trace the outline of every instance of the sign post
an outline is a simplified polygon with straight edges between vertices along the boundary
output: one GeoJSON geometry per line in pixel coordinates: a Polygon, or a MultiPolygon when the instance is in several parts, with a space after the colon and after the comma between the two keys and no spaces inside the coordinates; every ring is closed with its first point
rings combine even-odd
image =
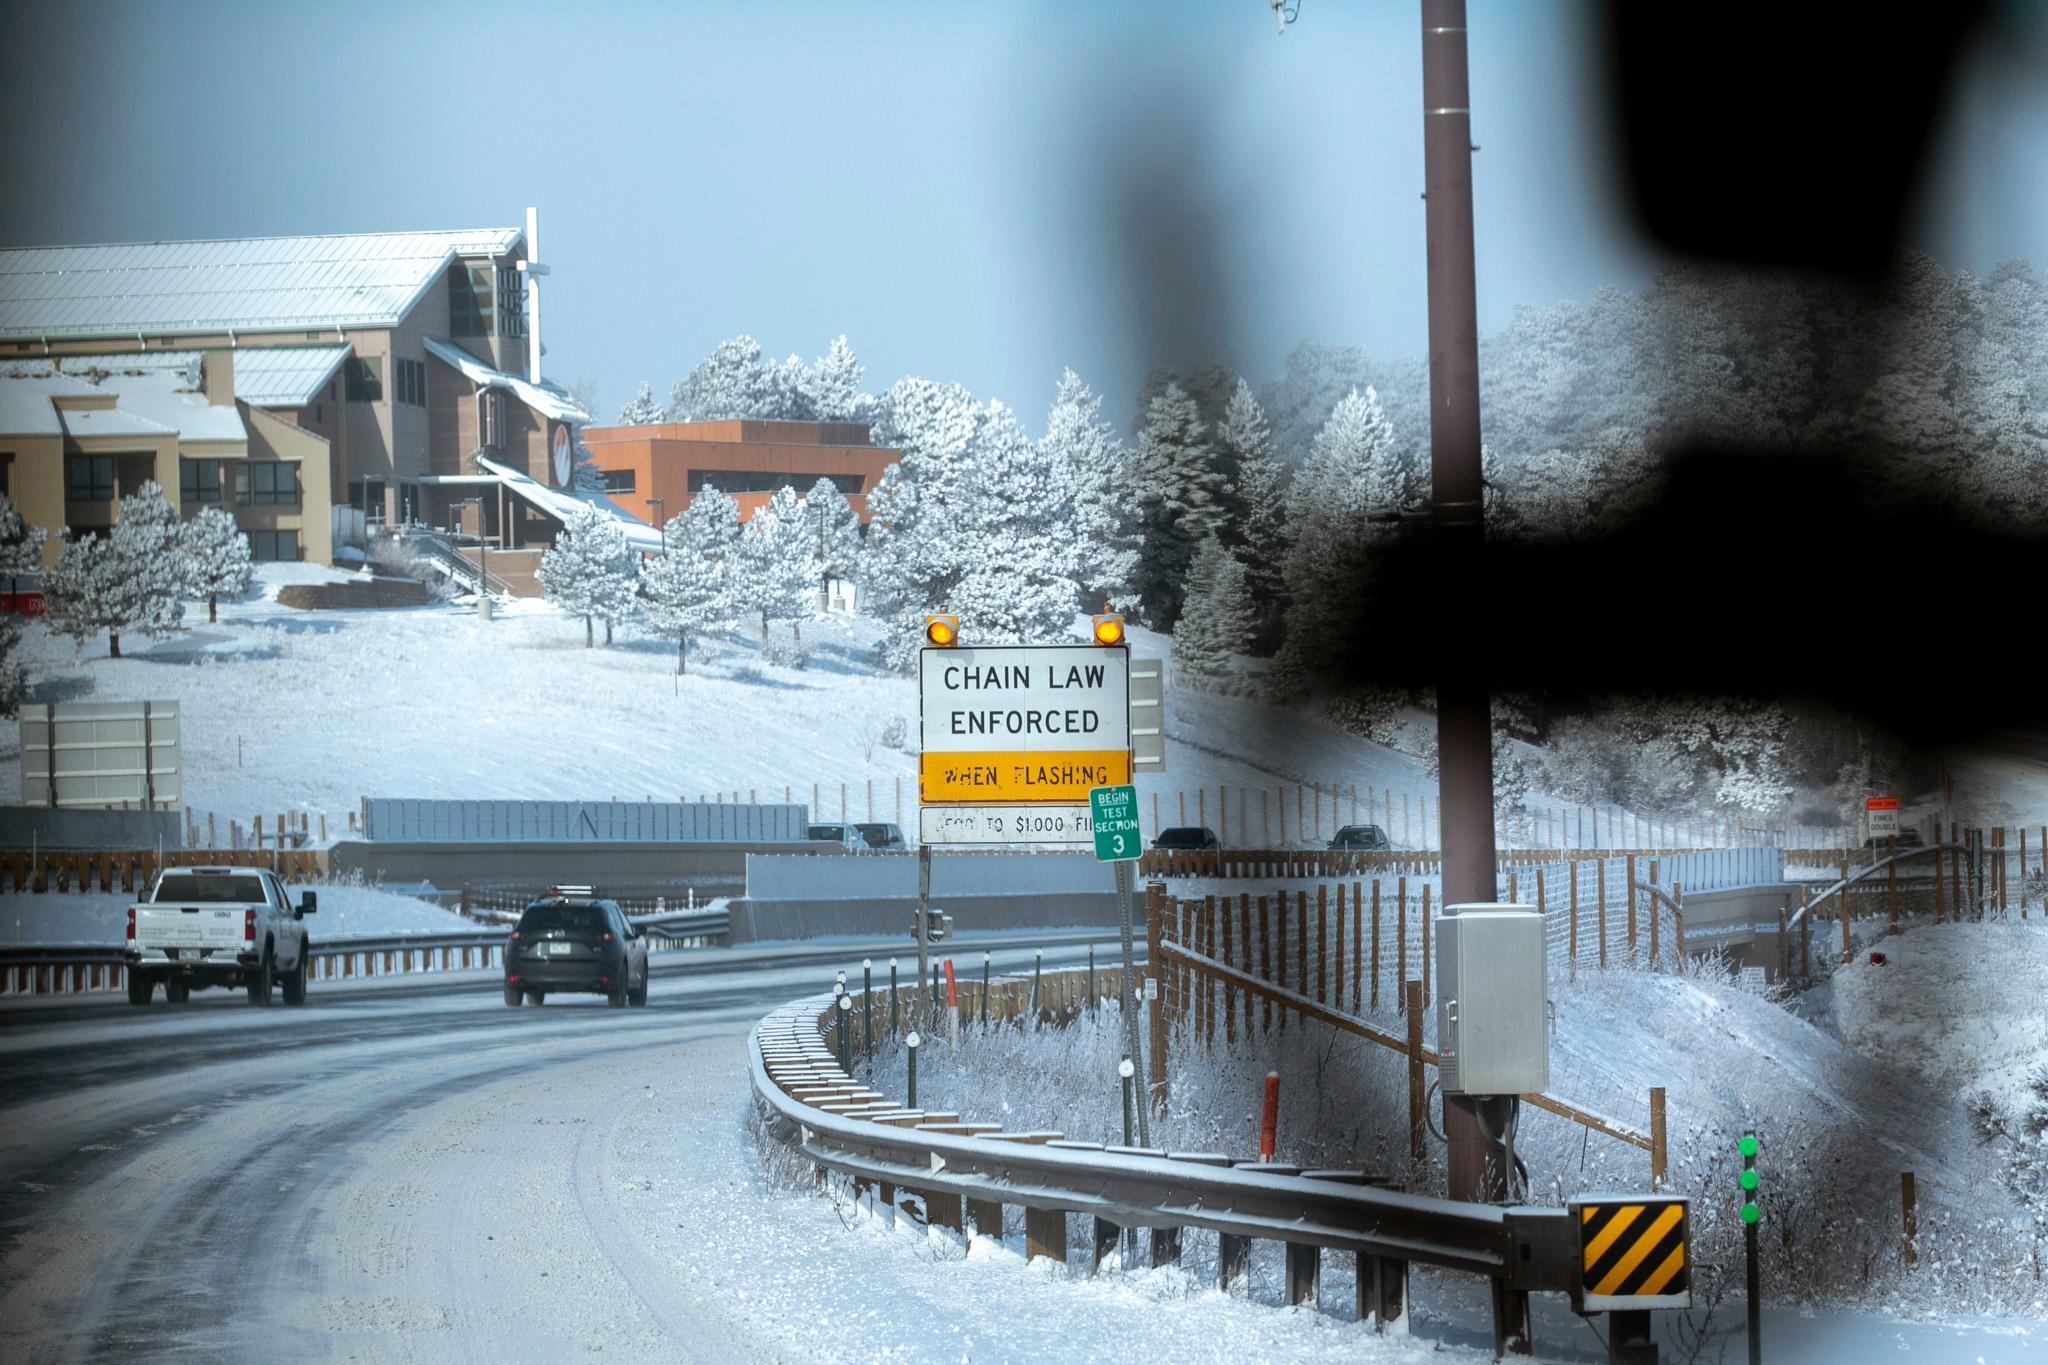
{"type": "MultiPolygon", "coordinates": [[[[1112,863],[1115,874],[1122,958],[1120,1001],[1126,1040],[1126,1056],[1136,1062],[1143,1061],[1134,984],[1134,894],[1131,864],[1142,855],[1142,837],[1136,788],[1132,784],[1098,787],[1089,791],[1089,806],[1096,859],[1112,863]]],[[[1139,1146],[1149,1146],[1149,1105],[1141,1105],[1137,1114],[1139,1146]]]]}

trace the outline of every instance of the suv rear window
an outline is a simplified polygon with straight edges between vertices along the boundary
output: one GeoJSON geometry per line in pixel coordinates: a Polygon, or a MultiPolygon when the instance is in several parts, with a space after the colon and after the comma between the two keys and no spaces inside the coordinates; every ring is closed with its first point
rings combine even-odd
{"type": "Polygon", "coordinates": [[[530,907],[522,916],[518,930],[523,937],[558,931],[579,935],[601,935],[611,928],[603,907],[595,905],[545,905],[530,907]]]}
{"type": "Polygon", "coordinates": [[[167,903],[264,903],[267,899],[261,878],[250,875],[216,875],[183,874],[164,876],[155,895],[157,901],[167,903]]]}
{"type": "Polygon", "coordinates": [[[807,837],[812,840],[844,840],[846,836],[844,827],[839,825],[812,825],[808,827],[807,837]]]}

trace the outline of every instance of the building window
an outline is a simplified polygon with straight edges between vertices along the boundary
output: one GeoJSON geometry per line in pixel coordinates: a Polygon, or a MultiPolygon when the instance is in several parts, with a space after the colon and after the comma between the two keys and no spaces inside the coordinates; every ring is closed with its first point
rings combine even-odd
{"type": "Polygon", "coordinates": [[[256,561],[281,561],[294,562],[301,559],[298,531],[292,530],[252,530],[245,533],[249,541],[251,556],[256,561]]]}
{"type": "Polygon", "coordinates": [[[394,362],[394,378],[398,402],[417,406],[426,406],[426,369],[424,361],[398,358],[394,362]]]}
{"type": "Polygon", "coordinates": [[[459,261],[452,267],[448,275],[450,330],[455,337],[486,336],[492,334],[494,283],[492,266],[487,262],[459,261]]]}
{"type": "Polygon", "coordinates": [[[485,388],[477,392],[478,424],[478,446],[485,449],[498,449],[505,444],[505,397],[502,391],[495,388],[485,388]]]}
{"type": "Polygon", "coordinates": [[[347,400],[354,402],[374,402],[383,400],[382,356],[351,357],[347,366],[347,400]]]}
{"type": "Polygon", "coordinates": [[[240,471],[241,479],[238,490],[238,503],[242,505],[285,506],[299,506],[298,465],[286,462],[252,462],[244,465],[240,471]]]}
{"type": "Polygon", "coordinates": [[[182,505],[219,504],[222,500],[222,485],[220,475],[220,461],[212,459],[180,459],[180,492],[182,505]]]}
{"type": "Polygon", "coordinates": [[[600,471],[603,489],[607,493],[633,493],[637,491],[636,482],[636,471],[632,469],[615,470],[607,469],[600,471]]]}
{"type": "Polygon", "coordinates": [[[324,405],[316,402],[314,406],[314,418],[316,425],[324,422],[324,405]]]}
{"type": "Polygon", "coordinates": [[[116,461],[111,455],[67,456],[67,499],[72,501],[93,502],[108,502],[114,499],[116,461]]]}
{"type": "MultiPolygon", "coordinates": [[[[687,477],[687,490],[693,494],[703,491],[708,485],[728,494],[774,492],[785,486],[790,486],[800,493],[806,493],[821,475],[809,474],[792,474],[788,472],[691,469],[687,477]]],[[[822,476],[829,479],[844,495],[862,493],[864,480],[860,475],[827,474],[822,476]]]]}
{"type": "Polygon", "coordinates": [[[500,334],[509,337],[523,337],[525,333],[525,290],[527,286],[525,275],[514,267],[498,270],[498,323],[500,334]]]}
{"type": "Polygon", "coordinates": [[[14,458],[13,452],[0,452],[0,497],[11,498],[11,468],[14,458]]]}

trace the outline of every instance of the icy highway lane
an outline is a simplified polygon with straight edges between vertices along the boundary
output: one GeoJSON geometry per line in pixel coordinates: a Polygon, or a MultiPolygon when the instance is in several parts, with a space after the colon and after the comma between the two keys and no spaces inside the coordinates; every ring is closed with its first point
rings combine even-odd
{"type": "MultiPolygon", "coordinates": [[[[315,989],[307,1007],[254,1010],[237,996],[207,991],[189,1005],[35,1004],[0,1011],[0,1358],[38,1360],[563,1360],[601,1351],[606,1360],[752,1360],[786,1356],[717,1284],[734,1278],[731,1264],[697,1264],[636,1190],[671,1188],[719,1162],[693,1163],[691,1142],[737,1129],[745,1106],[743,1047],[752,1022],[773,1003],[828,987],[835,966],[857,980],[862,947],[811,948],[730,971],[717,952],[658,955],[648,1007],[613,1011],[599,997],[556,997],[543,1007],[506,1008],[494,974],[471,973],[454,990],[401,983],[315,989]]],[[[1029,951],[997,951],[996,969],[1027,967],[1029,951]]],[[[1048,965],[1081,957],[1072,946],[1047,951],[1048,965]]],[[[978,969],[979,943],[954,949],[978,969]]]]}

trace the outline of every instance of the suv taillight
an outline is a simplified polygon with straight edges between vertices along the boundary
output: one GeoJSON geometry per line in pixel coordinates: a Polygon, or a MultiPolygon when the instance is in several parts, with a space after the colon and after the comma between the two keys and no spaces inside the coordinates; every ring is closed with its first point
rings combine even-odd
{"type": "Polygon", "coordinates": [[[256,913],[253,909],[245,910],[245,942],[253,944],[256,938],[256,913]]]}
{"type": "Polygon", "coordinates": [[[136,939],[136,914],[135,907],[131,905],[127,911],[127,920],[126,937],[128,942],[132,944],[136,939]]]}
{"type": "Polygon", "coordinates": [[[511,932],[510,937],[511,941],[516,941],[520,940],[521,936],[520,932],[516,929],[511,932]]]}
{"type": "Polygon", "coordinates": [[[607,943],[613,941],[614,937],[613,933],[606,931],[601,936],[599,941],[607,943]]]}

